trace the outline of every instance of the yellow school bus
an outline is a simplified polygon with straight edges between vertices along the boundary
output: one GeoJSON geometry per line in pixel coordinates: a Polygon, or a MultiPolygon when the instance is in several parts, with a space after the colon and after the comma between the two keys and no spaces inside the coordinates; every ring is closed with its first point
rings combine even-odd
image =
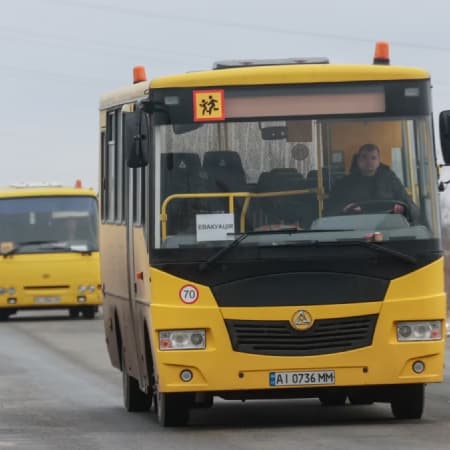
{"type": "MultiPolygon", "coordinates": [[[[388,44],[378,42],[373,65],[336,65],[323,58],[297,58],[281,60],[219,61],[209,70],[166,76],[147,81],[142,66],[134,69],[134,84],[104,95],[100,101],[101,226],[100,241],[106,339],[112,365],[122,371],[124,403],[128,412],[154,409],[161,426],[186,425],[192,408],[213,406],[214,399],[317,398],[324,405],[389,403],[396,419],[421,418],[424,408],[425,384],[443,381],[446,305],[438,196],[438,179],[432,120],[430,74],[424,69],[390,65],[388,44]],[[347,204],[333,204],[338,191],[347,204]]],[[[450,162],[450,151],[443,146],[445,160],[450,162]]]]}
{"type": "Polygon", "coordinates": [[[56,184],[44,183],[39,185],[21,184],[0,190],[0,320],[6,320],[12,315],[22,310],[55,309],[68,309],[71,318],[82,317],[93,319],[101,302],[101,290],[98,245],[98,212],[96,192],[92,189],[86,189],[79,187],[66,187],[56,184]]]}

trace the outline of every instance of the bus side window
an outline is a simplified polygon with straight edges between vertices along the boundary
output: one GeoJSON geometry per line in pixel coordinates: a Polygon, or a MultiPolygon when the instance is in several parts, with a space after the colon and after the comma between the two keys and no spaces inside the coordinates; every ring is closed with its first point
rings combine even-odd
{"type": "Polygon", "coordinates": [[[102,189],[102,222],[113,222],[122,220],[118,215],[119,211],[118,204],[118,193],[121,189],[115,188],[118,180],[119,157],[118,152],[119,148],[118,143],[118,126],[120,110],[117,109],[112,111],[107,112],[106,129],[105,138],[103,146],[102,165],[103,172],[102,189]]]}

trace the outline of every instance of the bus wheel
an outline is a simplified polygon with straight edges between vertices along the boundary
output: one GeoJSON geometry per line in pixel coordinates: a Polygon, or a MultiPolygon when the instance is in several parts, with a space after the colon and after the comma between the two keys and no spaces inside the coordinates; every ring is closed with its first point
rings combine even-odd
{"type": "Polygon", "coordinates": [[[96,311],[97,311],[96,306],[85,306],[87,307],[83,307],[82,312],[83,317],[86,319],[94,319],[96,311]]]}
{"type": "Polygon", "coordinates": [[[75,319],[79,317],[79,309],[77,308],[70,308],[69,311],[69,317],[73,319],[75,319]]]}
{"type": "Polygon", "coordinates": [[[348,397],[349,400],[352,405],[370,405],[374,403],[374,401],[371,395],[363,390],[356,390],[352,392],[349,392],[348,397]]]}
{"type": "Polygon", "coordinates": [[[138,381],[127,373],[125,366],[122,369],[122,375],[123,397],[125,409],[129,412],[137,412],[148,411],[151,406],[151,397],[147,394],[140,390],[138,381]]]}
{"type": "Polygon", "coordinates": [[[8,320],[11,313],[9,310],[0,310],[0,321],[6,321],[8,320]]]}
{"type": "Polygon", "coordinates": [[[162,393],[156,390],[155,401],[155,407],[159,424],[164,427],[169,427],[182,426],[187,424],[189,417],[189,409],[192,404],[193,397],[191,394],[181,393],[162,393]]]}
{"type": "Polygon", "coordinates": [[[324,390],[319,396],[320,403],[324,406],[341,406],[345,404],[347,398],[347,394],[344,390],[334,389],[327,389],[326,391],[324,390]]]}
{"type": "Polygon", "coordinates": [[[393,414],[396,419],[420,419],[423,413],[424,407],[425,388],[424,384],[416,384],[410,385],[399,386],[391,401],[391,409],[393,414]]]}

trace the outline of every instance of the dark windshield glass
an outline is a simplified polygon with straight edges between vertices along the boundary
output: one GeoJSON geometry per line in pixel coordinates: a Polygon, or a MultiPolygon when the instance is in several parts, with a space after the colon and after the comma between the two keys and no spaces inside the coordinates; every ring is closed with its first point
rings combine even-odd
{"type": "Polygon", "coordinates": [[[19,247],[17,253],[81,250],[97,251],[98,247],[97,224],[97,200],[92,197],[69,196],[10,198],[0,200],[0,242],[10,242],[19,247]],[[39,242],[60,242],[67,245],[50,247],[39,242]]]}

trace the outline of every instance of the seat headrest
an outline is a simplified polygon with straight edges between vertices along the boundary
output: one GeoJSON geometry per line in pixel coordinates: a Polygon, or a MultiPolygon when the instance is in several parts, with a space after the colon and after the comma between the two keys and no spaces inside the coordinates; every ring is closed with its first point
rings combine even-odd
{"type": "MultiPolygon", "coordinates": [[[[314,169],[312,170],[310,170],[307,175],[307,181],[312,181],[316,182],[317,180],[318,174],[318,170],[314,169]]],[[[323,169],[322,167],[322,175],[325,180],[328,176],[329,175],[328,168],[324,167],[323,169]]]]}
{"type": "Polygon", "coordinates": [[[203,168],[206,169],[230,169],[230,168],[243,170],[242,164],[240,156],[237,152],[233,151],[209,151],[205,152],[203,160],[203,168]]]}
{"type": "Polygon", "coordinates": [[[272,169],[269,173],[270,175],[276,177],[291,176],[295,176],[303,178],[302,174],[301,174],[294,168],[274,168],[276,169],[272,169]]]}
{"type": "Polygon", "coordinates": [[[162,170],[171,171],[173,170],[178,171],[185,171],[189,172],[200,171],[201,167],[201,163],[199,155],[195,153],[190,153],[179,152],[175,153],[171,153],[161,154],[161,166],[162,170]]]}

